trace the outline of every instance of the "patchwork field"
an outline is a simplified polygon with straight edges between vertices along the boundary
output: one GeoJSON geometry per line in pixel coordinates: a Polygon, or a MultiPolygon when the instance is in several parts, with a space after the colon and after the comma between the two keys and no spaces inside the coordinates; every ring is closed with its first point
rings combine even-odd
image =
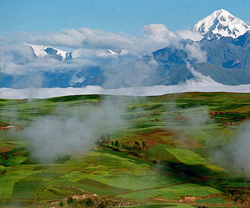
{"type": "Polygon", "coordinates": [[[250,206],[250,164],[248,155],[250,108],[250,94],[222,93],[183,93],[148,97],[102,96],[97,95],[71,96],[45,99],[19,100],[0,99],[0,207],[139,207],[235,207],[250,206]]]}

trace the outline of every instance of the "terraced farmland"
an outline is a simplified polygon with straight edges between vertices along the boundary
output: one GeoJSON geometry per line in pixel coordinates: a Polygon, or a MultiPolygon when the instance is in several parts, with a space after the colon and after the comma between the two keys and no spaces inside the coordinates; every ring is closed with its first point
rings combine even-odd
{"type": "Polygon", "coordinates": [[[92,95],[82,96],[70,96],[46,99],[22,100],[0,99],[0,207],[95,207],[101,206],[157,207],[231,207],[250,206],[249,200],[250,190],[249,170],[247,169],[248,161],[239,164],[232,147],[239,147],[238,138],[246,133],[250,116],[250,94],[220,93],[185,93],[159,96],[145,97],[129,97],[92,95]]]}

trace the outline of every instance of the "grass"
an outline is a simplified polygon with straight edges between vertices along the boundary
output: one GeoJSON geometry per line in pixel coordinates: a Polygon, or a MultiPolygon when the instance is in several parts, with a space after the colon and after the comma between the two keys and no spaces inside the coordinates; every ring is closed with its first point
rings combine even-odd
{"type": "Polygon", "coordinates": [[[170,148],[165,148],[166,151],[173,155],[181,162],[187,165],[193,165],[206,164],[210,163],[208,161],[199,155],[192,151],[188,149],[170,148]]]}
{"type": "Polygon", "coordinates": [[[76,182],[85,178],[87,178],[109,186],[125,189],[134,190],[146,188],[153,188],[165,184],[178,182],[178,180],[173,178],[169,178],[161,176],[158,176],[155,172],[150,170],[151,169],[149,165],[135,163],[133,160],[116,156],[109,154],[105,153],[93,163],[84,171],[74,171],[61,177],[58,181],[65,181],[76,182]],[[95,166],[92,169],[91,166],[95,166]]]}
{"type": "Polygon", "coordinates": [[[103,183],[101,183],[95,180],[87,178],[85,178],[77,182],[84,185],[83,186],[83,189],[86,191],[95,193],[99,195],[112,195],[117,193],[121,193],[125,192],[130,191],[129,189],[119,188],[112,186],[107,185],[103,183]]]}
{"type": "Polygon", "coordinates": [[[168,152],[164,149],[168,147],[168,145],[162,144],[155,144],[157,145],[150,146],[146,152],[147,153],[147,157],[152,159],[155,160],[163,161],[166,160],[170,160],[170,161],[175,159],[174,155],[169,152],[168,152]]]}
{"type": "Polygon", "coordinates": [[[24,178],[32,174],[33,173],[32,170],[34,167],[29,165],[19,165],[16,167],[14,167],[14,170],[12,167],[6,168],[7,170],[6,174],[0,176],[0,181],[1,187],[0,185],[0,190],[1,196],[0,194],[1,199],[10,199],[12,195],[13,190],[15,183],[24,178]]]}
{"type": "Polygon", "coordinates": [[[144,205],[129,206],[126,207],[137,208],[154,208],[163,207],[161,208],[170,207],[177,207],[175,205],[169,204],[142,204],[144,205]]]}
{"type": "Polygon", "coordinates": [[[144,199],[153,198],[172,199],[176,199],[176,200],[183,196],[189,196],[202,197],[221,193],[221,192],[213,188],[205,186],[201,186],[193,184],[187,184],[173,186],[164,188],[154,189],[150,190],[133,192],[121,195],[118,196],[127,198],[136,199],[144,199]]]}
{"type": "Polygon", "coordinates": [[[17,199],[33,199],[37,197],[36,194],[37,189],[45,182],[41,180],[26,180],[24,181],[20,181],[15,183],[14,188],[13,186],[12,198],[17,199]]]}
{"type": "Polygon", "coordinates": [[[208,204],[219,204],[217,203],[224,204],[229,202],[227,201],[226,201],[224,197],[213,197],[211,198],[207,198],[195,201],[197,202],[195,203],[208,204]]]}

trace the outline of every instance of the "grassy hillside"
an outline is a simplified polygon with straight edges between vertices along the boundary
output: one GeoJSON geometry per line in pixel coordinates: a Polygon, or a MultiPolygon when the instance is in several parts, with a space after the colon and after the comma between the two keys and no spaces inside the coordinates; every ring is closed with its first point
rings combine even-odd
{"type": "Polygon", "coordinates": [[[247,143],[245,136],[248,132],[248,121],[250,117],[250,94],[222,93],[201,93],[197,92],[146,97],[105,96],[95,95],[61,97],[45,99],[23,100],[16,100],[0,99],[0,207],[110,207],[114,206],[143,207],[232,207],[249,206],[250,185],[248,164],[247,143]]]}
{"type": "Polygon", "coordinates": [[[202,74],[206,76],[210,76],[211,78],[217,82],[228,85],[232,85],[249,84],[250,72],[248,69],[229,68],[225,68],[220,66],[208,63],[199,63],[193,65],[195,69],[202,73],[202,74]]]}

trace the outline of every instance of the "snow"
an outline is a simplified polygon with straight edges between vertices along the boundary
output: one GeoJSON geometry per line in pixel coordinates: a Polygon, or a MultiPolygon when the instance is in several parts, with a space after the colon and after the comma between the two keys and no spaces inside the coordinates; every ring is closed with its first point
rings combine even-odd
{"type": "Polygon", "coordinates": [[[73,50],[71,54],[71,55],[73,59],[77,58],[81,57],[80,56],[76,50],[73,50]]]}
{"type": "Polygon", "coordinates": [[[26,43],[23,45],[26,45],[31,46],[35,54],[38,58],[42,58],[50,55],[46,52],[46,49],[50,48],[56,50],[57,52],[56,54],[62,57],[62,60],[64,60],[67,58],[67,54],[69,54],[70,53],[72,58],[75,59],[81,57],[79,56],[86,57],[99,57],[112,56],[121,55],[125,55],[128,53],[124,50],[116,50],[106,49],[108,50],[102,49],[92,49],[80,48],[76,49],[71,52],[67,52],[50,46],[46,46],[36,45],[26,43]]]}
{"type": "Polygon", "coordinates": [[[71,86],[77,83],[82,83],[85,79],[85,77],[84,76],[80,77],[78,77],[75,75],[73,75],[70,81],[70,84],[71,86]]]}
{"type": "Polygon", "coordinates": [[[57,55],[60,55],[63,59],[64,61],[66,58],[66,54],[69,53],[62,50],[60,50],[56,48],[49,46],[43,46],[30,44],[26,44],[24,45],[28,45],[32,47],[36,56],[39,57],[44,57],[48,56],[48,55],[45,50],[48,48],[51,48],[57,51],[57,55]]]}
{"type": "Polygon", "coordinates": [[[245,22],[229,13],[229,12],[223,9],[215,11],[212,14],[199,21],[193,28],[193,31],[200,32],[205,37],[209,39],[216,38],[225,37],[229,37],[236,38],[242,35],[247,31],[250,30],[250,26],[248,26],[245,22]]]}
{"type": "Polygon", "coordinates": [[[106,51],[106,52],[110,54],[116,54],[114,55],[118,54],[116,52],[109,49],[106,51]]]}
{"type": "Polygon", "coordinates": [[[113,55],[122,55],[126,54],[126,51],[124,50],[117,50],[115,51],[113,50],[108,49],[107,48],[106,53],[113,55]]]}
{"type": "MultiPolygon", "coordinates": [[[[57,54],[61,56],[62,56],[63,60],[67,59],[66,58],[66,54],[69,53],[62,50],[57,49],[52,47],[48,47],[53,49],[56,50],[57,50],[57,54]]],[[[46,51],[47,46],[45,49],[46,51]]]]}
{"type": "Polygon", "coordinates": [[[34,52],[37,57],[43,57],[49,55],[45,52],[45,48],[46,47],[37,45],[25,44],[31,46],[33,48],[34,52]]]}

